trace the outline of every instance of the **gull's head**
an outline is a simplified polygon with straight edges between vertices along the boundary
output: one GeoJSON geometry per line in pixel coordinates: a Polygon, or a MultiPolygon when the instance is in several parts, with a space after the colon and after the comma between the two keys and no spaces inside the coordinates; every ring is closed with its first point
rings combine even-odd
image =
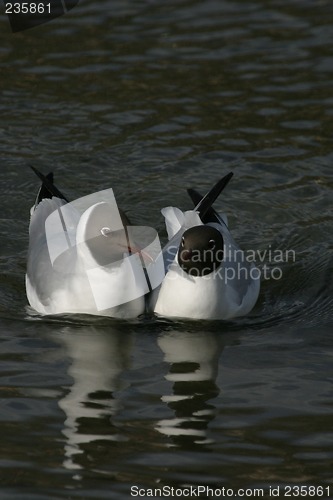
{"type": "Polygon", "coordinates": [[[206,225],[201,225],[190,228],[183,233],[177,256],[180,267],[188,274],[196,277],[205,276],[217,270],[223,260],[223,238],[221,234],[216,228],[206,225]]]}

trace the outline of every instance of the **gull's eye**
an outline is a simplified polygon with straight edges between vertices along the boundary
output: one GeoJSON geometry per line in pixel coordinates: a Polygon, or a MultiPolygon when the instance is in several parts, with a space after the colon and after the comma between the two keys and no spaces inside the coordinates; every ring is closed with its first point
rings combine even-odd
{"type": "Polygon", "coordinates": [[[181,241],[181,245],[183,248],[185,244],[185,240],[184,237],[182,237],[181,241]]]}
{"type": "Polygon", "coordinates": [[[212,250],[214,249],[216,244],[215,240],[211,239],[212,240],[209,240],[208,244],[208,248],[212,250]]]}

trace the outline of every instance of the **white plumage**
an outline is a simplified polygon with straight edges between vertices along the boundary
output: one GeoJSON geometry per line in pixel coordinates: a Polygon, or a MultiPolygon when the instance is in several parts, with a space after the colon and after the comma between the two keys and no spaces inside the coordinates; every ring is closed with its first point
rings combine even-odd
{"type": "Polygon", "coordinates": [[[26,291],[30,305],[40,314],[83,313],[129,319],[134,318],[145,312],[145,296],[152,289],[149,299],[149,311],[163,316],[199,319],[229,319],[248,314],[257,302],[260,285],[259,275],[253,263],[247,263],[245,256],[233,239],[227,225],[227,217],[218,215],[211,205],[230,180],[232,173],[221,179],[203,198],[193,190],[187,190],[197,207],[184,213],[179,208],[169,207],[163,209],[169,241],[163,251],[162,258],[157,233],[151,228],[131,227],[126,217],[118,209],[112,189],[101,191],[69,203],[54,185],[52,174],[45,176],[32,167],[43,183],[31,212],[28,258],[26,280],[26,291]],[[142,241],[137,249],[136,241],[142,241]]]}
{"type": "Polygon", "coordinates": [[[150,301],[150,307],[156,314],[168,317],[175,317],[197,319],[225,320],[248,314],[254,306],[258,297],[260,286],[260,280],[259,273],[254,264],[246,261],[244,253],[235,242],[226,224],[227,220],[225,216],[218,216],[219,222],[203,223],[197,211],[182,212],[178,208],[168,207],[162,210],[165,220],[169,241],[163,251],[166,268],[166,275],[160,287],[153,292],[150,301]],[[179,263],[179,251],[183,235],[189,228],[195,228],[194,232],[199,234],[203,226],[215,228],[223,237],[223,260],[215,270],[203,276],[194,276],[185,271],[179,263]]]}
{"type": "Polygon", "coordinates": [[[141,263],[139,253],[130,254],[126,234],[119,212],[115,208],[115,202],[111,189],[99,193],[97,198],[93,196],[83,198],[84,203],[70,204],[58,197],[44,198],[32,208],[29,232],[29,244],[26,281],[26,291],[30,305],[41,314],[80,313],[126,318],[135,318],[145,311],[145,294],[148,290],[141,263]]]}

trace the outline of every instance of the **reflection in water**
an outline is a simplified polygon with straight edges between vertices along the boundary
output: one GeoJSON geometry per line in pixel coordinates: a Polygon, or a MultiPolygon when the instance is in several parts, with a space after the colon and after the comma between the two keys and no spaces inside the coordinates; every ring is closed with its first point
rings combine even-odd
{"type": "Polygon", "coordinates": [[[215,407],[207,402],[219,395],[219,390],[215,382],[217,376],[218,362],[223,346],[218,333],[206,332],[194,333],[175,331],[161,336],[158,340],[158,344],[164,354],[164,360],[170,364],[169,373],[164,377],[173,383],[172,394],[162,396],[162,399],[175,414],[174,418],[161,420],[156,427],[159,432],[172,437],[174,444],[206,444],[210,442],[207,436],[208,423],[215,417],[215,407]]]}
{"type": "Polygon", "coordinates": [[[63,432],[66,438],[64,467],[71,469],[79,469],[83,467],[76,462],[77,455],[84,453],[83,445],[97,440],[105,440],[118,441],[124,439],[111,421],[112,416],[116,414],[121,406],[114,393],[124,388],[126,384],[120,379],[122,371],[128,366],[132,343],[132,338],[129,333],[109,328],[104,332],[91,327],[77,331],[65,331],[60,340],[64,343],[71,361],[68,373],[73,379],[73,383],[68,392],[59,402],[59,406],[66,414],[65,426],[63,432]]]}

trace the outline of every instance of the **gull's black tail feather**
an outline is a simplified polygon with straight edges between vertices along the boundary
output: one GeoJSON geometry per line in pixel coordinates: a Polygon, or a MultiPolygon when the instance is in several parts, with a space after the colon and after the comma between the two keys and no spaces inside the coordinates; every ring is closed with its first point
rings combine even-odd
{"type": "Polygon", "coordinates": [[[233,172],[230,172],[216,183],[213,187],[205,196],[201,196],[199,192],[193,189],[186,189],[195,206],[195,210],[198,211],[199,215],[201,219],[204,223],[214,222],[219,223],[224,222],[212,206],[212,205],[219,195],[227,185],[233,175],[233,172]]]}
{"type": "Polygon", "coordinates": [[[53,173],[51,172],[45,176],[44,174],[43,174],[33,166],[29,165],[36,175],[42,180],[42,184],[37,195],[35,206],[37,206],[43,199],[48,198],[57,197],[64,200],[68,203],[69,201],[56,187],[53,182],[53,173]]]}
{"type": "MultiPolygon", "coordinates": [[[[48,198],[52,198],[53,195],[52,194],[43,182],[38,192],[36,200],[36,205],[40,203],[43,199],[48,198]]],[[[53,185],[53,172],[50,172],[50,173],[46,175],[46,177],[53,185]]]]}
{"type": "MultiPolygon", "coordinates": [[[[221,223],[221,219],[218,214],[213,207],[210,207],[206,212],[204,216],[201,216],[201,219],[205,224],[210,223],[221,223]]],[[[187,191],[195,207],[196,207],[201,200],[202,200],[203,196],[197,191],[195,189],[189,188],[187,191]]]]}

